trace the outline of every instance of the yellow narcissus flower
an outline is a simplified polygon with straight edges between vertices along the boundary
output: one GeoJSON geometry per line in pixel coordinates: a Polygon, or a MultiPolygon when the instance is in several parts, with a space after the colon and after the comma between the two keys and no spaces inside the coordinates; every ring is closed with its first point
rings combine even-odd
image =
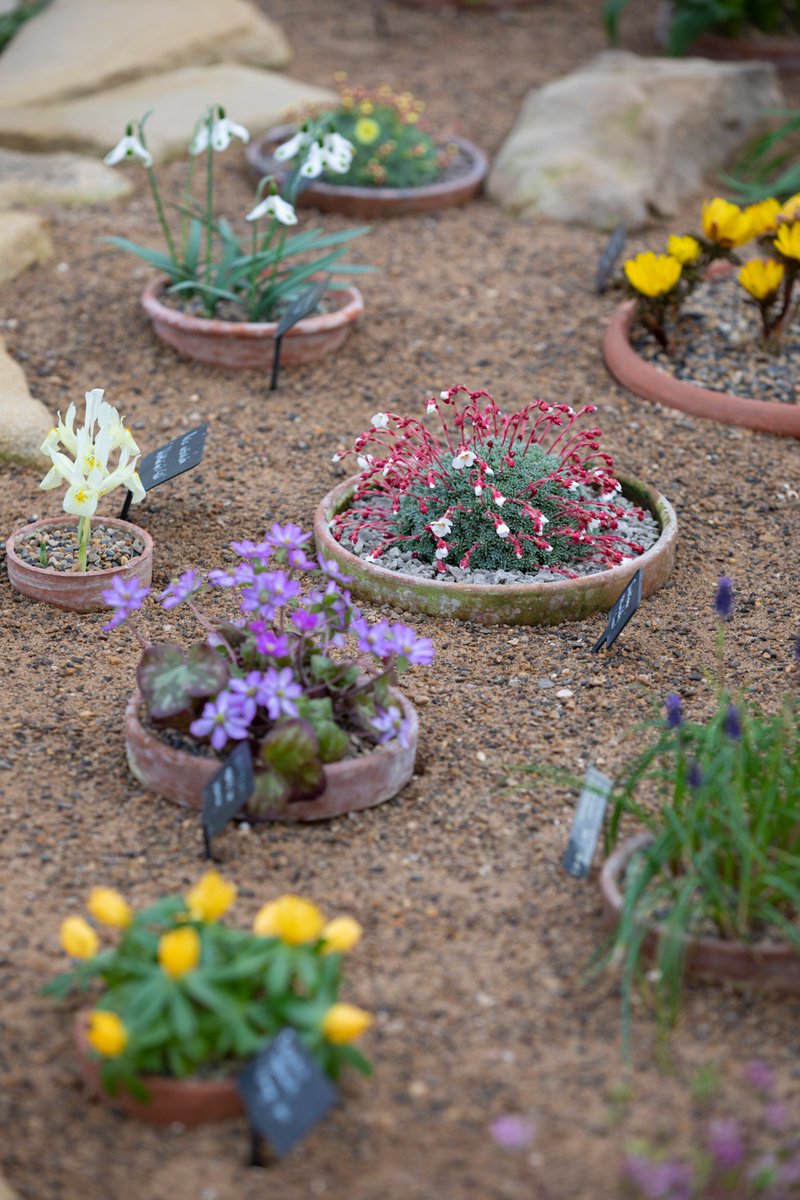
{"type": "Polygon", "coordinates": [[[234,904],[237,894],[236,886],[224,880],[216,870],[212,869],[206,873],[185,897],[191,918],[200,921],[216,921],[234,904]]]}
{"type": "Polygon", "coordinates": [[[346,916],[341,916],[330,921],[323,929],[322,936],[325,942],[324,954],[336,952],[345,953],[352,949],[361,938],[363,930],[359,923],[353,918],[346,916]]]}
{"type": "Polygon", "coordinates": [[[71,958],[86,960],[95,956],[99,947],[99,940],[97,934],[84,918],[76,916],[65,918],[62,924],[60,932],[60,945],[71,958]]]}
{"type": "Polygon", "coordinates": [[[132,909],[119,892],[113,889],[101,887],[95,887],[90,894],[87,906],[90,913],[100,923],[117,928],[123,929],[129,926],[133,917],[132,909]]]}
{"type": "Polygon", "coordinates": [[[345,1003],[335,1003],[326,1013],[322,1023],[322,1032],[327,1041],[336,1045],[346,1044],[355,1040],[363,1034],[373,1021],[371,1014],[353,1005],[345,1003]]]}
{"type": "Polygon", "coordinates": [[[779,218],[778,223],[783,222],[792,222],[800,220],[800,193],[796,193],[785,202],[779,209],[779,218]]]}
{"type": "Polygon", "coordinates": [[[196,929],[187,926],[162,935],[158,945],[158,960],[165,973],[173,979],[179,979],[196,967],[200,959],[201,949],[200,939],[196,929]]]}
{"type": "Polygon", "coordinates": [[[747,213],[734,204],[719,197],[716,197],[704,204],[702,211],[702,221],[705,236],[727,250],[743,244],[752,238],[750,218],[747,213]]]}
{"type": "Polygon", "coordinates": [[[381,128],[378,122],[370,117],[362,117],[355,123],[354,130],[354,136],[360,143],[368,145],[376,141],[381,132],[381,128]]]}
{"type": "Polygon", "coordinates": [[[751,237],[755,238],[775,232],[780,208],[779,202],[773,197],[751,205],[744,210],[750,221],[751,231],[751,237]]]}
{"type": "Polygon", "coordinates": [[[782,263],[772,259],[754,259],[745,264],[738,273],[738,280],[748,293],[758,301],[765,301],[777,292],[784,277],[785,269],[782,263]]]}
{"type": "Polygon", "coordinates": [[[700,257],[702,247],[694,237],[671,235],[668,241],[668,254],[674,258],[683,266],[692,264],[700,257]]]}
{"type": "Polygon", "coordinates": [[[256,916],[253,928],[256,935],[266,937],[277,937],[289,945],[299,945],[319,938],[325,925],[323,916],[313,903],[302,898],[291,895],[286,895],[262,907],[256,916]]]}
{"type": "Polygon", "coordinates": [[[106,1058],[117,1058],[124,1052],[128,1042],[128,1033],[122,1021],[115,1013],[103,1010],[95,1010],[90,1014],[87,1038],[93,1048],[106,1058]]]}
{"type": "Polygon", "coordinates": [[[800,221],[789,224],[784,224],[779,227],[777,236],[773,243],[779,252],[788,258],[800,260],[800,221]]]}
{"type": "Polygon", "coordinates": [[[641,294],[653,298],[661,296],[672,290],[680,278],[682,270],[680,262],[674,257],[667,255],[658,255],[648,251],[637,255],[625,263],[624,270],[626,277],[635,290],[641,294]]]}

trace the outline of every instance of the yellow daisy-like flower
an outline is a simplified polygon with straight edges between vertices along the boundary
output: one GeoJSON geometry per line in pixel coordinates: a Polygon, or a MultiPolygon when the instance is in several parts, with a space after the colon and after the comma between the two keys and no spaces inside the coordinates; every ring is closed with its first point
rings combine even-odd
{"type": "Polygon", "coordinates": [[[669,255],[657,255],[652,252],[644,252],[627,261],[624,266],[625,275],[632,287],[642,295],[652,298],[660,297],[673,289],[679,281],[682,271],[681,263],[675,258],[669,255]]]}
{"type": "Polygon", "coordinates": [[[800,260],[800,221],[789,224],[784,224],[779,227],[777,236],[773,244],[780,253],[788,258],[800,260]]]}
{"type": "Polygon", "coordinates": [[[90,913],[100,923],[113,927],[123,929],[129,926],[133,918],[133,911],[120,893],[113,889],[101,887],[95,887],[90,894],[87,906],[90,913]]]}
{"type": "Polygon", "coordinates": [[[356,945],[361,938],[363,931],[359,923],[354,919],[348,916],[342,916],[332,920],[323,928],[322,935],[325,943],[324,954],[336,952],[346,953],[356,945]]]}
{"type": "Polygon", "coordinates": [[[341,1045],[349,1043],[360,1037],[373,1022],[372,1015],[356,1006],[345,1003],[335,1003],[326,1013],[322,1023],[322,1032],[327,1041],[336,1045],[341,1045]]]}
{"type": "Polygon", "coordinates": [[[778,201],[772,197],[763,201],[749,206],[744,210],[750,221],[752,238],[758,237],[775,232],[781,208],[778,201]]]}
{"type": "Polygon", "coordinates": [[[95,1010],[90,1014],[87,1035],[89,1044],[105,1058],[115,1058],[120,1056],[124,1051],[128,1043],[128,1033],[121,1019],[113,1012],[102,1010],[95,1010]]]}
{"type": "Polygon", "coordinates": [[[286,895],[262,907],[256,916],[253,927],[254,932],[257,936],[268,937],[277,937],[289,945],[299,945],[320,938],[325,925],[324,917],[314,904],[300,897],[290,895],[286,895]]]}
{"type": "Polygon", "coordinates": [[[674,258],[683,266],[690,265],[698,259],[702,250],[699,242],[694,237],[671,235],[668,241],[668,254],[674,258]]]}
{"type": "Polygon", "coordinates": [[[96,955],[99,947],[99,940],[96,932],[83,917],[73,916],[65,919],[62,924],[60,932],[60,943],[65,952],[72,958],[84,960],[92,958],[96,955]]]}
{"type": "Polygon", "coordinates": [[[373,143],[377,140],[381,133],[381,127],[377,121],[373,118],[365,116],[358,119],[355,124],[354,129],[354,135],[357,141],[363,144],[368,145],[373,143]]]}
{"type": "Polygon", "coordinates": [[[715,242],[722,247],[728,249],[744,244],[752,237],[750,216],[736,205],[718,196],[704,204],[702,212],[703,229],[706,237],[715,242]]]}
{"type": "Polygon", "coordinates": [[[745,264],[738,273],[738,280],[751,296],[760,301],[764,301],[775,295],[781,284],[785,273],[785,269],[783,264],[773,259],[754,259],[745,264]]]}
{"type": "Polygon", "coordinates": [[[224,880],[216,870],[212,869],[203,875],[199,882],[185,896],[191,919],[207,922],[217,921],[234,903],[237,895],[236,886],[224,880]]]}
{"type": "Polygon", "coordinates": [[[796,193],[785,202],[779,209],[778,223],[785,222],[791,223],[800,219],[800,193],[796,193]]]}
{"type": "Polygon", "coordinates": [[[197,929],[187,926],[161,935],[158,946],[158,960],[165,973],[172,979],[179,979],[194,969],[200,960],[201,944],[197,929]]]}

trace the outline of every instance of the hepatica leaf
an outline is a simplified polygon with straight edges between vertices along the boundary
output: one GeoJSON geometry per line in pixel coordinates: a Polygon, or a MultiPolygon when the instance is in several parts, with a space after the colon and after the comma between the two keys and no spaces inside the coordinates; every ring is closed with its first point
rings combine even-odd
{"type": "Polygon", "coordinates": [[[319,742],[311,725],[302,719],[291,719],[283,722],[270,733],[261,745],[254,794],[249,806],[256,815],[282,809],[290,800],[311,799],[325,791],[325,773],[320,757],[319,742]]]}
{"type": "Polygon", "coordinates": [[[137,680],[145,701],[149,716],[155,719],[165,719],[193,709],[195,700],[216,695],[226,684],[229,678],[228,666],[219,653],[205,643],[196,643],[190,649],[188,655],[178,646],[168,643],[149,646],[143,653],[137,671],[137,680]]]}

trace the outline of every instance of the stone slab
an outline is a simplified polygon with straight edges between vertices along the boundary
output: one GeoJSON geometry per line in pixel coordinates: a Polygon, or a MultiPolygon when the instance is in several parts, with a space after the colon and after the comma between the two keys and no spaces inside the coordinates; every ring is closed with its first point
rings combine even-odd
{"type": "Polygon", "coordinates": [[[50,204],[69,205],[88,205],[107,202],[129,194],[132,189],[131,177],[106,166],[96,159],[68,153],[38,154],[0,149],[0,207],[33,206],[50,204]]]}
{"type": "Polygon", "coordinates": [[[211,66],[187,68],[150,76],[98,94],[61,103],[0,111],[0,144],[18,148],[93,151],[101,155],[113,147],[123,134],[127,123],[153,110],[146,129],[148,146],[158,162],[185,155],[196,122],[209,103],[223,104],[232,120],[246,126],[254,136],[285,118],[288,113],[307,104],[329,103],[335,99],[333,92],[296,81],[278,73],[234,64],[220,64],[211,66]]]}
{"type": "Polygon", "coordinates": [[[31,213],[11,211],[1,211],[0,216],[0,284],[9,282],[30,266],[46,261],[53,256],[53,247],[46,221],[41,216],[31,213]]]}
{"type": "Polygon", "coordinates": [[[144,76],[184,66],[221,62],[243,62],[254,66],[281,67],[291,58],[288,43],[280,28],[246,0],[53,0],[44,11],[26,23],[0,57],[0,109],[39,104],[90,93],[144,76]]]}
{"type": "Polygon", "coordinates": [[[775,68],[763,63],[716,63],[703,59],[642,58],[627,52],[606,52],[574,72],[529,94],[516,124],[495,160],[488,184],[488,193],[505,207],[526,217],[541,215],[565,222],[611,229],[623,220],[631,229],[655,217],[673,215],[683,201],[702,191],[704,181],[761,122],[767,109],[783,105],[775,68]]]}
{"type": "MultiPolygon", "coordinates": [[[[53,418],[43,404],[31,396],[23,370],[7,351],[0,337],[0,462],[14,462],[40,471],[42,479],[47,472],[48,461],[40,452],[40,446],[53,424],[53,418]]],[[[0,1200],[4,1200],[2,1189],[2,1178],[0,1178],[0,1200]]]]}

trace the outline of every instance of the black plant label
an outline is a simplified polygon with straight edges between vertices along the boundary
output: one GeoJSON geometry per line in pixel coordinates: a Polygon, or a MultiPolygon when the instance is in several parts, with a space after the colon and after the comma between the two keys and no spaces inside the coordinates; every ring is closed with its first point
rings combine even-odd
{"type": "Polygon", "coordinates": [[[585,776],[583,787],[577,806],[566,852],[563,861],[563,868],[576,879],[582,879],[586,877],[595,851],[612,786],[612,780],[590,764],[585,776]]]}
{"type": "Polygon", "coordinates": [[[203,788],[202,820],[203,828],[207,841],[220,833],[231,819],[243,809],[254,789],[254,775],[252,754],[248,742],[241,742],[229,756],[218,772],[203,788]]]}
{"type": "Polygon", "coordinates": [[[294,1029],[286,1027],[238,1074],[237,1085],[244,1100],[252,1131],[267,1140],[277,1155],[283,1156],[316,1125],[321,1121],[337,1098],[337,1089],[303,1045],[294,1029]]]}
{"type": "Polygon", "coordinates": [[[606,629],[593,647],[591,652],[595,653],[604,645],[609,649],[639,607],[642,599],[642,572],[639,568],[612,607],[608,615],[606,629]]]}
{"type": "MultiPolygon", "coordinates": [[[[138,472],[142,485],[146,492],[175,477],[197,466],[203,458],[208,425],[204,423],[173,439],[160,448],[145,455],[140,462],[138,472]]],[[[120,516],[122,520],[127,518],[132,497],[128,491],[120,516]]]]}

